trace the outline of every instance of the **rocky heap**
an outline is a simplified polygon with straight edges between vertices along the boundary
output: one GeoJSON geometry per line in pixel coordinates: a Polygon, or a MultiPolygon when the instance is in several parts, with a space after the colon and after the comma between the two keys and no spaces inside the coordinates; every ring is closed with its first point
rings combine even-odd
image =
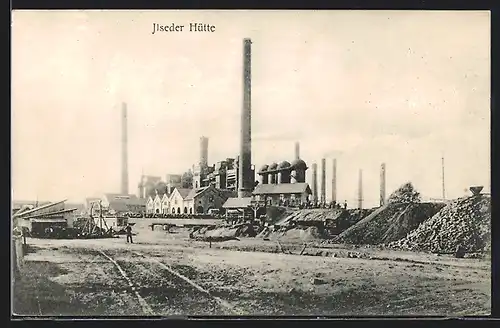
{"type": "Polygon", "coordinates": [[[388,243],[392,241],[398,240],[405,236],[411,231],[416,228],[425,220],[431,217],[441,209],[445,205],[433,203],[391,203],[377,209],[373,212],[331,240],[330,243],[364,244],[375,245],[388,243]]]}
{"type": "Polygon", "coordinates": [[[331,234],[337,234],[346,229],[360,220],[365,216],[370,214],[375,209],[351,209],[347,210],[341,209],[304,209],[297,210],[286,217],[269,226],[259,233],[258,238],[275,239],[300,239],[305,241],[316,240],[320,240],[330,238],[331,234]]]}
{"type": "Polygon", "coordinates": [[[350,209],[346,210],[342,209],[302,209],[294,212],[283,219],[276,222],[275,225],[282,226],[288,225],[292,222],[300,223],[303,222],[336,222],[338,226],[344,230],[348,227],[354,224],[366,216],[372,213],[375,209],[365,209],[361,210],[357,209],[350,209]]]}
{"type": "Polygon", "coordinates": [[[224,238],[247,237],[255,237],[258,232],[254,226],[250,224],[236,224],[238,225],[229,226],[205,227],[198,229],[194,229],[190,234],[190,239],[224,238]]]}
{"type": "Polygon", "coordinates": [[[424,222],[416,229],[400,240],[390,243],[389,247],[405,250],[420,251],[428,251],[438,253],[451,253],[455,252],[458,246],[463,246],[466,252],[474,252],[489,251],[491,248],[491,197],[484,195],[478,195],[469,197],[457,199],[448,204],[430,219],[424,222]]]}

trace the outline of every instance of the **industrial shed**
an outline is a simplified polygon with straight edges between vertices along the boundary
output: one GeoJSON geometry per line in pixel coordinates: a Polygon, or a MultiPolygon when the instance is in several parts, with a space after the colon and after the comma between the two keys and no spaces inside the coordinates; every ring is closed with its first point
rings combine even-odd
{"type": "Polygon", "coordinates": [[[41,234],[48,228],[54,227],[69,228],[73,227],[73,217],[72,213],[78,209],[74,208],[65,209],[65,201],[59,201],[61,202],[51,203],[37,207],[33,209],[16,213],[13,218],[17,225],[34,234],[41,234]]]}
{"type": "Polygon", "coordinates": [[[234,219],[246,217],[253,215],[253,211],[250,207],[252,203],[252,197],[244,197],[242,198],[235,197],[227,199],[223,206],[226,212],[226,217],[230,219],[234,219]]]}

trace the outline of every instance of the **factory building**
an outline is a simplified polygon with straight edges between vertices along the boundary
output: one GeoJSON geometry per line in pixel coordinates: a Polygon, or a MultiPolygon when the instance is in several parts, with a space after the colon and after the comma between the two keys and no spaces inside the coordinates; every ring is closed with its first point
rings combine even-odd
{"type": "MultiPolygon", "coordinates": [[[[295,206],[307,203],[312,192],[308,184],[305,182],[306,172],[308,168],[306,164],[302,159],[298,158],[298,154],[296,154],[296,159],[291,163],[287,161],[283,161],[278,164],[274,163],[262,166],[258,173],[260,177],[260,182],[252,193],[257,200],[265,200],[267,205],[284,205],[295,206]]],[[[298,144],[296,144],[296,153],[298,153],[298,144]]]]}
{"type": "Polygon", "coordinates": [[[197,189],[192,189],[188,195],[185,199],[185,205],[189,214],[204,214],[208,213],[213,209],[220,210],[228,197],[228,192],[217,189],[212,185],[208,186],[197,189]]]}
{"type": "MultiPolygon", "coordinates": [[[[208,152],[208,138],[204,137],[200,137],[200,158],[199,163],[193,166],[193,181],[192,185],[193,189],[196,189],[210,186],[214,186],[216,189],[232,191],[237,191],[239,180],[239,156],[236,158],[227,158],[224,160],[216,162],[213,166],[208,166],[208,160],[207,156],[208,152]]],[[[253,165],[250,168],[250,175],[255,177],[255,169],[253,165]]]]}

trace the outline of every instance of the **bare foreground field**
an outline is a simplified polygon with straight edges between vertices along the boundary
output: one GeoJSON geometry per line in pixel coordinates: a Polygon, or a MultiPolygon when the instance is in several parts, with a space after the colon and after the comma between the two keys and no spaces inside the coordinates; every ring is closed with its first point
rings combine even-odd
{"type": "MultiPolygon", "coordinates": [[[[149,231],[144,227],[136,227],[135,245],[126,244],[125,238],[85,240],[57,240],[27,239],[31,249],[25,257],[20,280],[14,284],[14,314],[35,316],[80,315],[90,316],[107,315],[162,315],[322,315],[345,316],[434,315],[458,316],[490,314],[491,288],[489,259],[456,259],[452,257],[378,250],[373,248],[359,248],[351,250],[339,245],[327,250],[307,249],[306,254],[328,253],[330,256],[303,256],[276,252],[277,243],[250,238],[213,244],[210,249],[208,243],[189,240],[185,231],[169,234],[162,231],[149,231]],[[347,252],[366,254],[363,258],[348,258],[347,252]]],[[[301,243],[282,243],[282,247],[297,255],[303,248],[301,243]]]]}

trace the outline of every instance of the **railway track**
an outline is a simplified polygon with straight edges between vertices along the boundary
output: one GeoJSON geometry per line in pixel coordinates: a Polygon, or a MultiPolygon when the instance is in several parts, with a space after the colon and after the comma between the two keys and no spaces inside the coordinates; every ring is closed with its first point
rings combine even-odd
{"type": "Polygon", "coordinates": [[[135,251],[126,252],[130,260],[124,261],[116,258],[119,257],[123,258],[122,254],[114,255],[109,251],[98,251],[105,258],[112,263],[129,286],[131,291],[141,306],[143,314],[149,316],[178,315],[186,316],[193,315],[211,315],[215,314],[228,315],[240,315],[244,314],[232,304],[212,294],[206,289],[168,265],[163,263],[154,257],[135,251]]]}

